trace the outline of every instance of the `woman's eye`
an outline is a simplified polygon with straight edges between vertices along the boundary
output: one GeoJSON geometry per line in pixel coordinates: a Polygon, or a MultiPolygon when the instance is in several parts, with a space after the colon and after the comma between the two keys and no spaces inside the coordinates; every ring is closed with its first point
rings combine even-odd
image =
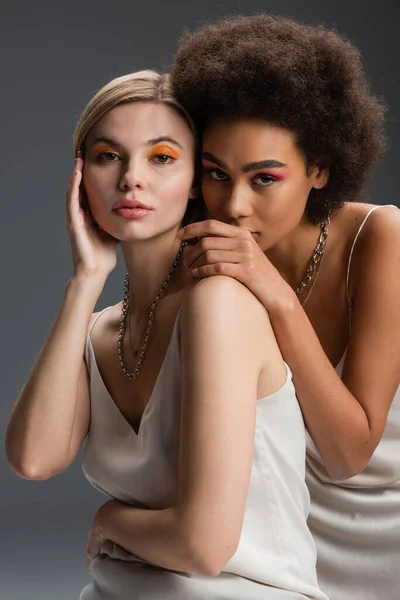
{"type": "Polygon", "coordinates": [[[109,151],[103,151],[98,154],[96,158],[100,161],[103,162],[109,162],[117,160],[119,157],[116,153],[109,151]]]}
{"type": "Polygon", "coordinates": [[[205,168],[204,173],[208,173],[213,180],[218,181],[226,181],[228,178],[226,174],[222,171],[218,169],[206,169],[205,168]]]}
{"type": "Polygon", "coordinates": [[[270,185],[272,183],[277,180],[273,176],[264,174],[260,174],[253,179],[253,182],[257,184],[257,185],[266,186],[270,185]]]}
{"type": "Polygon", "coordinates": [[[167,164],[175,161],[176,159],[172,156],[168,154],[162,153],[161,154],[157,154],[153,156],[151,160],[152,160],[159,163],[160,164],[167,164]]]}

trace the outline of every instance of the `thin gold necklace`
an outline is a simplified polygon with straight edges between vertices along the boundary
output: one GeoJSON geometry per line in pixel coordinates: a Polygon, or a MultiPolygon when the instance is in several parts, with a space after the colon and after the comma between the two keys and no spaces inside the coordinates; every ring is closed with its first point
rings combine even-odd
{"type": "Polygon", "coordinates": [[[175,273],[180,261],[183,250],[187,243],[186,241],[183,241],[176,256],[175,260],[170,271],[155,297],[150,307],[144,332],[141,339],[144,339],[140,351],[138,350],[136,354],[138,357],[135,369],[131,372],[126,369],[123,359],[123,341],[125,333],[127,316],[129,305],[129,277],[127,272],[125,276],[123,298],[120,324],[118,336],[117,348],[119,364],[124,376],[130,379],[136,379],[142,368],[145,356],[147,352],[149,340],[154,322],[156,309],[158,304],[175,273]]]}

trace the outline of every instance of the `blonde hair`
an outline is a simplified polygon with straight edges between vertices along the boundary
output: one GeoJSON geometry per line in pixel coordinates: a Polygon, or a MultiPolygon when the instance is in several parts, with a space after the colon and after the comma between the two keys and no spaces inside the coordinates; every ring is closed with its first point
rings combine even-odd
{"type": "Polygon", "coordinates": [[[195,127],[190,117],[175,98],[172,91],[169,75],[161,74],[151,70],[144,70],[122,76],[114,79],[101,88],[89,102],[80,117],[73,136],[73,144],[74,158],[78,151],[84,151],[84,144],[87,136],[92,127],[107,113],[116,106],[126,103],[143,101],[162,104],[171,107],[186,121],[195,137],[195,127]]]}

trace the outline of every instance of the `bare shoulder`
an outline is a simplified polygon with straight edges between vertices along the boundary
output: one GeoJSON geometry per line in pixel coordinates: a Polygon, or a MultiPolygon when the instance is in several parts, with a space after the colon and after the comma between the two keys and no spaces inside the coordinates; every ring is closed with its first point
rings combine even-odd
{"type": "Polygon", "coordinates": [[[361,230],[359,239],[373,240],[375,236],[380,236],[390,232],[397,233],[400,226],[400,209],[393,205],[376,205],[364,203],[347,203],[343,210],[343,227],[345,222],[348,226],[350,241],[353,241],[363,222],[367,218],[361,230]]]}
{"type": "Polygon", "coordinates": [[[262,319],[269,322],[268,313],[260,302],[248,288],[235,279],[227,276],[220,275],[216,275],[211,277],[203,279],[192,288],[185,301],[183,308],[183,312],[188,311],[198,313],[203,316],[213,314],[217,317],[223,315],[233,315],[240,316],[240,320],[245,322],[250,315],[252,321],[262,319]]]}
{"type": "Polygon", "coordinates": [[[399,234],[400,232],[400,210],[395,206],[379,206],[370,216],[368,220],[369,222],[364,236],[373,240],[376,236],[378,238],[390,234],[396,235],[397,241],[400,240],[399,234]]]}
{"type": "Polygon", "coordinates": [[[234,377],[237,382],[243,375],[249,388],[254,384],[255,397],[262,398],[274,393],[283,386],[287,378],[287,371],[266,309],[247,287],[233,278],[217,275],[200,281],[189,293],[183,306],[181,338],[186,363],[192,359],[192,370],[201,369],[208,373],[213,369],[217,381],[221,383],[226,378],[234,377]]]}
{"type": "Polygon", "coordinates": [[[182,308],[182,337],[193,341],[194,345],[203,344],[210,348],[217,349],[230,347],[232,350],[240,348],[253,356],[256,361],[265,354],[266,341],[272,338],[272,328],[267,311],[259,301],[243,284],[232,278],[218,275],[202,280],[191,289],[182,308]]]}
{"type": "Polygon", "coordinates": [[[349,284],[349,296],[352,306],[357,299],[357,307],[367,305],[371,300],[378,307],[378,294],[389,306],[390,298],[394,294],[397,298],[400,291],[400,280],[397,275],[400,265],[400,210],[396,207],[382,206],[370,213],[360,232],[360,226],[374,205],[367,205],[360,214],[360,222],[352,239],[353,253],[351,257],[349,284]]]}
{"type": "Polygon", "coordinates": [[[354,249],[354,262],[360,269],[372,256],[385,258],[385,256],[394,258],[399,256],[400,248],[400,210],[394,206],[381,206],[367,205],[369,210],[361,212],[361,216],[365,219],[369,212],[376,208],[369,214],[368,219],[361,230],[354,249]]]}
{"type": "Polygon", "coordinates": [[[350,284],[354,275],[361,271],[370,263],[371,259],[384,258],[390,254],[390,260],[394,259],[396,254],[400,249],[400,211],[396,206],[386,205],[377,205],[362,203],[346,203],[342,210],[337,214],[336,241],[338,245],[343,243],[345,261],[347,265],[351,253],[351,261],[350,284]]]}

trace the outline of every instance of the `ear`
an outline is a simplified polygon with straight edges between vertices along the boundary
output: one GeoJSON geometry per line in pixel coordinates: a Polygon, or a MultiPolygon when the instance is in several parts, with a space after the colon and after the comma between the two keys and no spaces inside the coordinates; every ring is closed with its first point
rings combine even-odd
{"type": "Polygon", "coordinates": [[[326,168],[321,168],[315,164],[314,167],[311,169],[310,178],[313,188],[317,189],[321,189],[327,185],[329,178],[329,170],[326,168]]]}
{"type": "Polygon", "coordinates": [[[189,197],[189,199],[195,199],[201,196],[201,187],[198,185],[193,185],[190,190],[189,197]]]}

